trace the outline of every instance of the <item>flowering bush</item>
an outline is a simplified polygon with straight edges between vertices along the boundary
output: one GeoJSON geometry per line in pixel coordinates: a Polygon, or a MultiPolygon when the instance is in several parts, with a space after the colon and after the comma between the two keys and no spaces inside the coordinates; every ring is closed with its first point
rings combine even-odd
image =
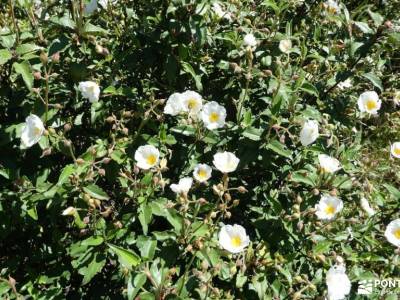
{"type": "MultiPolygon", "coordinates": [[[[398,79],[400,35],[398,1],[388,1],[206,0],[89,1],[77,0],[0,0],[0,145],[0,296],[6,299],[301,299],[357,297],[359,281],[399,275],[400,219],[400,135],[400,84],[398,79]]],[[[367,290],[377,299],[391,291],[367,290]]]]}

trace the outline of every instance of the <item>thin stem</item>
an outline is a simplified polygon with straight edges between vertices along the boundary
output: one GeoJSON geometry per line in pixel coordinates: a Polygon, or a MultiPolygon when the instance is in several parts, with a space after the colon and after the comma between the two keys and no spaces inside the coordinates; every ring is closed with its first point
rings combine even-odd
{"type": "Polygon", "coordinates": [[[13,23],[14,29],[14,31],[16,35],[16,42],[18,45],[20,41],[19,30],[18,25],[15,16],[14,9],[13,0],[9,0],[10,10],[11,15],[13,23]]]}

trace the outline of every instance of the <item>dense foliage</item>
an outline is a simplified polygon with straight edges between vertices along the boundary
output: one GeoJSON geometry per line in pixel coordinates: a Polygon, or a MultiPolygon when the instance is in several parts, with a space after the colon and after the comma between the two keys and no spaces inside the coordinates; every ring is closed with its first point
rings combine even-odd
{"type": "MultiPolygon", "coordinates": [[[[0,298],[9,299],[291,299],[326,297],[336,300],[326,285],[345,292],[347,279],[351,282],[349,297],[357,297],[357,287],[362,280],[399,276],[400,225],[384,233],[388,224],[399,217],[400,183],[400,145],[392,144],[400,139],[400,80],[400,1],[352,0],[342,2],[311,0],[124,0],[107,1],[57,0],[40,1],[19,0],[0,0],[0,298]],[[339,284],[326,274],[332,266],[346,269],[339,284]],[[222,235],[231,230],[243,230],[230,241],[227,246],[222,235]],[[204,107],[199,116],[194,109],[199,94],[204,107]],[[198,164],[205,164],[213,168],[209,179],[207,166],[200,173],[198,164]],[[184,108],[185,91],[193,91],[184,108]]],[[[374,289],[371,297],[378,299],[382,294],[396,299],[395,289],[387,290],[374,289]]]]}

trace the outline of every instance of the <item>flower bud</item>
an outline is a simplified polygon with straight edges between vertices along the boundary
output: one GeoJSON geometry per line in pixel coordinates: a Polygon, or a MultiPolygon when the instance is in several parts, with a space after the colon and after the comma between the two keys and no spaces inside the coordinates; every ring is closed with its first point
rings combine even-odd
{"type": "Polygon", "coordinates": [[[313,195],[317,196],[318,194],[319,196],[320,191],[318,189],[314,188],[312,191],[313,195]]]}
{"type": "Polygon", "coordinates": [[[40,80],[42,77],[40,72],[38,71],[37,71],[33,73],[34,79],[36,80],[40,80]]]}
{"type": "Polygon", "coordinates": [[[51,155],[52,151],[52,150],[51,148],[48,148],[44,149],[41,156],[40,156],[41,158],[47,156],[51,155]]]}
{"type": "Polygon", "coordinates": [[[225,201],[230,202],[232,199],[230,194],[229,193],[225,193],[224,196],[225,201]]]}
{"type": "Polygon", "coordinates": [[[243,193],[242,194],[249,192],[248,191],[244,186],[239,186],[238,189],[239,193],[243,193]]]}
{"type": "Polygon", "coordinates": [[[128,135],[129,133],[129,129],[125,127],[122,129],[122,131],[124,135],[128,135]]]}
{"type": "Polygon", "coordinates": [[[55,63],[59,63],[60,59],[60,54],[61,53],[57,52],[55,53],[51,56],[51,59],[54,64],[55,63]]]}
{"type": "Polygon", "coordinates": [[[108,157],[104,157],[106,158],[103,158],[102,163],[104,164],[108,164],[111,160],[112,159],[108,157]]]}
{"type": "Polygon", "coordinates": [[[387,29],[391,29],[393,27],[393,23],[389,20],[386,20],[384,24],[387,29]]]}
{"type": "Polygon", "coordinates": [[[72,144],[70,140],[64,140],[63,142],[65,147],[69,148],[69,146],[70,148],[72,144]]]}
{"type": "Polygon", "coordinates": [[[235,199],[233,202],[233,206],[235,207],[239,205],[240,201],[239,199],[235,199]]]}
{"type": "Polygon", "coordinates": [[[47,53],[43,52],[41,52],[40,56],[40,60],[44,66],[45,65],[46,65],[48,61],[48,57],[47,53]]]}
{"type": "Polygon", "coordinates": [[[85,163],[85,162],[82,158],[78,158],[77,160],[76,158],[76,163],[79,165],[81,165],[85,163]]]}
{"type": "Polygon", "coordinates": [[[106,122],[109,123],[113,123],[115,120],[114,116],[110,116],[106,118],[106,122]]]}
{"type": "Polygon", "coordinates": [[[105,176],[106,172],[105,169],[102,168],[98,170],[99,175],[101,176],[105,176]]]}
{"type": "Polygon", "coordinates": [[[70,123],[66,123],[63,128],[65,133],[71,130],[72,127],[70,123]]]}
{"type": "Polygon", "coordinates": [[[119,229],[123,228],[123,224],[119,221],[117,221],[113,223],[114,226],[119,229]]]}
{"type": "Polygon", "coordinates": [[[204,198],[199,198],[198,201],[200,205],[203,205],[207,203],[207,200],[204,198]]]}

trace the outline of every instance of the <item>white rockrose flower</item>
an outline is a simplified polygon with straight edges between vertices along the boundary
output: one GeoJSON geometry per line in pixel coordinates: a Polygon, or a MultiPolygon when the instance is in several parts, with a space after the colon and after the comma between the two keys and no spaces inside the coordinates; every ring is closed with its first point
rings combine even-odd
{"type": "Polygon", "coordinates": [[[395,91],[393,99],[393,101],[396,106],[400,105],[400,91],[395,91]]]}
{"type": "Polygon", "coordinates": [[[97,102],[99,100],[100,90],[100,89],[97,83],[92,81],[83,81],[85,82],[80,82],[78,88],[80,92],[81,92],[83,97],[88,99],[91,103],[97,102]]]}
{"type": "Polygon", "coordinates": [[[375,210],[371,207],[368,201],[365,197],[362,197],[360,200],[360,204],[362,209],[366,212],[368,216],[373,216],[375,214],[375,210]]]}
{"type": "Polygon", "coordinates": [[[194,115],[198,114],[200,110],[201,110],[203,105],[202,102],[202,96],[196,92],[188,90],[181,94],[181,97],[182,109],[184,112],[188,112],[189,114],[194,115]]]}
{"type": "Polygon", "coordinates": [[[400,158],[400,142],[396,142],[391,145],[391,154],[393,157],[400,158]]]}
{"type": "Polygon", "coordinates": [[[250,33],[244,36],[244,45],[250,47],[255,47],[257,45],[257,41],[254,35],[250,33]]]}
{"type": "Polygon", "coordinates": [[[164,108],[164,113],[170,115],[175,116],[179,114],[183,111],[183,107],[182,102],[183,104],[182,98],[182,94],[180,93],[173,93],[168,99],[166,104],[164,108]]]}
{"type": "Polygon", "coordinates": [[[338,212],[339,213],[343,208],[343,201],[340,199],[336,197],[329,195],[322,195],[322,196],[319,202],[315,206],[316,211],[315,213],[320,220],[330,220],[334,219],[338,212]]]}
{"type": "Polygon", "coordinates": [[[292,48],[292,44],[291,40],[287,39],[283,39],[285,40],[281,40],[279,44],[279,48],[281,52],[286,53],[286,54],[289,53],[292,48]]]}
{"type": "Polygon", "coordinates": [[[136,161],[137,161],[137,166],[142,169],[147,170],[157,165],[159,161],[159,158],[160,154],[158,149],[151,145],[143,145],[145,146],[140,146],[136,151],[134,156],[136,161]]]}
{"type": "Polygon", "coordinates": [[[241,225],[235,224],[233,225],[224,225],[221,229],[219,233],[219,243],[222,248],[232,253],[237,253],[241,252],[249,245],[250,241],[249,237],[246,233],[245,229],[241,225]]]}
{"type": "Polygon", "coordinates": [[[335,265],[330,268],[326,275],[326,283],[328,290],[328,300],[342,300],[350,293],[351,287],[351,283],[346,273],[346,269],[344,265],[335,265]]]}
{"type": "Polygon", "coordinates": [[[224,152],[218,153],[214,155],[213,163],[216,168],[223,173],[229,173],[235,171],[238,165],[240,160],[233,153],[224,151],[226,152],[224,152]]]}
{"type": "Polygon", "coordinates": [[[212,169],[209,165],[205,164],[197,164],[193,172],[193,177],[199,182],[205,182],[211,177],[212,169]]]}
{"type": "Polygon", "coordinates": [[[386,226],[385,235],[386,239],[392,244],[396,246],[396,247],[400,247],[400,219],[396,219],[389,223],[387,227],[386,226]]]}
{"type": "Polygon", "coordinates": [[[177,194],[187,194],[191,187],[193,182],[193,179],[190,177],[184,177],[179,180],[178,184],[171,184],[170,186],[171,190],[177,194]]]}
{"type": "Polygon", "coordinates": [[[352,82],[350,78],[346,79],[346,80],[341,82],[337,85],[340,90],[344,90],[348,88],[352,87],[352,82]]]}
{"type": "Polygon", "coordinates": [[[21,147],[24,148],[29,148],[38,143],[42,136],[45,130],[44,125],[41,119],[37,116],[33,114],[31,114],[26,118],[25,123],[22,129],[21,134],[21,147]]]}
{"type": "Polygon", "coordinates": [[[314,120],[309,120],[304,123],[304,124],[301,130],[300,135],[300,140],[303,146],[307,146],[313,143],[319,136],[319,131],[318,122],[314,120]]]}
{"type": "Polygon", "coordinates": [[[98,2],[103,8],[107,8],[107,7],[109,3],[114,4],[116,4],[118,0],[98,0],[98,2]]]}
{"type": "Polygon", "coordinates": [[[230,13],[223,10],[221,6],[218,2],[214,2],[212,6],[213,11],[218,18],[221,19],[223,18],[229,21],[233,20],[232,19],[230,13]]]}
{"type": "Polygon", "coordinates": [[[341,168],[341,164],[340,163],[337,159],[324,154],[319,154],[318,157],[319,163],[322,171],[326,173],[333,173],[340,169],[341,168]]]}
{"type": "Polygon", "coordinates": [[[329,0],[324,3],[324,7],[325,6],[327,12],[330,14],[334,15],[335,14],[339,14],[340,12],[340,8],[337,2],[333,0],[329,0]]]}
{"type": "Polygon", "coordinates": [[[204,105],[204,106],[201,112],[201,117],[207,129],[212,130],[223,127],[225,124],[226,113],[226,109],[225,108],[214,101],[213,101],[204,105]]]}
{"type": "Polygon", "coordinates": [[[75,214],[77,211],[75,207],[69,206],[71,207],[66,208],[62,213],[62,215],[67,216],[71,216],[75,215],[75,214]]]}
{"type": "Polygon", "coordinates": [[[375,91],[368,91],[363,93],[359,96],[358,103],[359,110],[362,112],[366,112],[370,114],[377,114],[377,113],[381,106],[381,101],[379,97],[375,91]]]}
{"type": "Polygon", "coordinates": [[[400,219],[395,219],[388,224],[385,231],[385,236],[389,242],[396,246],[396,247],[400,247],[400,219]]]}
{"type": "Polygon", "coordinates": [[[90,0],[89,2],[85,4],[84,9],[84,13],[87,15],[93,14],[98,8],[98,4],[97,0],[90,0]]]}

